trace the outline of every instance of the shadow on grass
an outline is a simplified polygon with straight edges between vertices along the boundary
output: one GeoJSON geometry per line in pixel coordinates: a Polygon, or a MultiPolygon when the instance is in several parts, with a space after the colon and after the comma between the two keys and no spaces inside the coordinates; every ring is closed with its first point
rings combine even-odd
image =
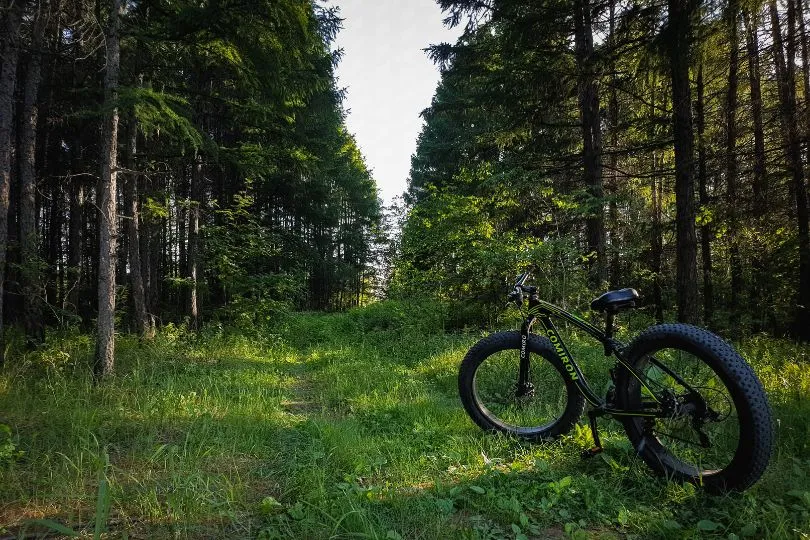
{"type": "MultiPolygon", "coordinates": [[[[578,457],[588,438],[582,425],[561,442],[533,445],[479,432],[464,414],[456,396],[455,369],[472,337],[428,337],[420,340],[388,331],[321,342],[298,335],[300,351],[279,359],[242,356],[225,351],[203,354],[204,360],[173,361],[152,365],[130,365],[105,387],[94,388],[59,378],[28,381],[0,396],[0,406],[19,435],[18,446],[27,454],[0,474],[0,527],[18,534],[25,519],[42,516],[92,533],[102,478],[108,485],[110,512],[108,527],[113,536],[315,538],[340,537],[392,538],[492,538],[581,536],[686,538],[700,535],[789,537],[809,528],[807,512],[789,491],[810,491],[810,463],[798,458],[806,399],[786,392],[775,401],[777,412],[798,435],[780,443],[780,453],[762,483],[747,494],[711,498],[692,486],[673,485],[650,477],[615,424],[603,424],[607,453],[584,463],[578,457]]],[[[330,335],[332,328],[326,323],[314,335],[330,335]]]]}
{"type": "Polygon", "coordinates": [[[255,536],[261,521],[261,501],[266,497],[283,498],[282,494],[292,489],[291,463],[302,463],[307,446],[304,433],[286,416],[278,412],[252,417],[236,414],[163,417],[160,421],[136,420],[125,414],[109,413],[82,436],[71,435],[62,446],[37,446],[34,438],[22,437],[20,443],[26,454],[1,475],[3,505],[0,509],[0,537],[35,537],[55,533],[54,529],[30,521],[46,519],[82,534],[92,534],[99,513],[109,512],[109,519],[102,517],[106,529],[116,536],[124,534],[151,537],[181,536],[190,538],[255,536]]]}

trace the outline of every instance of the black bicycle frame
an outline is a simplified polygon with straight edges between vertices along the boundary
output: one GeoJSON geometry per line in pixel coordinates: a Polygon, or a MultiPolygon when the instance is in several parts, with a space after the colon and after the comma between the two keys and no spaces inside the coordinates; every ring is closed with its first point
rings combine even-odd
{"type": "Polygon", "coordinates": [[[601,342],[605,349],[606,356],[613,355],[635,377],[657,402],[654,392],[645,384],[642,376],[623,357],[621,351],[625,346],[593,325],[554,305],[539,299],[535,294],[529,298],[529,311],[521,329],[521,341],[518,389],[524,389],[528,387],[529,367],[529,351],[527,345],[529,335],[535,322],[539,320],[544,329],[544,336],[549,339],[567,373],[582,395],[599,414],[608,414],[618,416],[647,417],[661,417],[670,415],[660,407],[659,403],[651,404],[656,408],[643,408],[639,410],[620,409],[608,406],[605,400],[597,396],[588,383],[583,373],[570,353],[552,321],[552,316],[563,318],[601,342]]]}

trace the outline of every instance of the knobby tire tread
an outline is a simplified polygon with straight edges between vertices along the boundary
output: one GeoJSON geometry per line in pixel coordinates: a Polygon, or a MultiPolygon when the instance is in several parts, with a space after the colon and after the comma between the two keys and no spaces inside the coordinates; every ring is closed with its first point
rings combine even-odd
{"type": "Polygon", "coordinates": [[[532,334],[529,335],[527,346],[531,355],[540,356],[555,368],[566,388],[567,400],[565,411],[559,419],[545,430],[535,434],[522,434],[502,427],[493,422],[478,406],[473,394],[473,385],[475,373],[482,362],[491,355],[504,350],[514,350],[516,355],[519,355],[521,334],[517,331],[495,333],[480,340],[468,351],[460,366],[458,380],[459,392],[463,406],[472,420],[484,430],[502,432],[533,441],[552,440],[569,432],[577,422],[584,410],[585,404],[584,398],[571,380],[549,339],[532,334]]]}
{"type": "MultiPolygon", "coordinates": [[[[773,450],[774,434],[771,410],[763,386],[748,363],[725,341],[707,330],[686,324],[664,324],[651,327],[636,337],[626,350],[625,355],[631,365],[635,365],[647,353],[657,349],[675,346],[683,347],[709,365],[724,382],[735,405],[740,422],[740,440],[735,456],[729,465],[716,474],[702,477],[689,477],[667,468],[658,458],[651,445],[641,445],[644,435],[638,430],[638,424],[631,419],[624,422],[627,434],[642,459],[657,473],[674,477],[678,480],[703,484],[709,491],[720,492],[731,490],[741,491],[753,485],[762,475],[766,469],[773,450]]],[[[628,394],[632,376],[625,368],[620,373],[616,391],[624,407],[628,407],[631,398],[628,394]]]]}

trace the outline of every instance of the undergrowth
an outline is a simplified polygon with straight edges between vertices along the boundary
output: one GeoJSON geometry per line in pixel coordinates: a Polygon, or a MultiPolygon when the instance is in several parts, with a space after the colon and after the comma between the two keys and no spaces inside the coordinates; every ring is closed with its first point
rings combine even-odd
{"type": "MultiPolygon", "coordinates": [[[[810,380],[808,348],[760,336],[739,345],[766,386],[777,421],[777,449],[765,478],[747,493],[713,497],[690,485],[677,485],[652,477],[634,454],[618,424],[605,419],[600,425],[606,452],[585,462],[578,455],[592,441],[584,422],[557,443],[530,444],[481,432],[465,415],[457,398],[456,373],[466,349],[483,334],[476,332],[445,334],[440,307],[391,302],[337,315],[303,314],[287,317],[282,324],[249,334],[212,326],[195,335],[177,327],[166,327],[152,342],[120,337],[114,377],[94,386],[88,368],[93,348],[88,336],[54,333],[42,350],[12,355],[0,374],[0,425],[0,471],[0,534],[16,536],[49,532],[90,536],[313,538],[684,538],[807,537],[810,533],[810,380]]],[[[597,388],[606,383],[603,351],[571,334],[571,347],[597,388]]]]}

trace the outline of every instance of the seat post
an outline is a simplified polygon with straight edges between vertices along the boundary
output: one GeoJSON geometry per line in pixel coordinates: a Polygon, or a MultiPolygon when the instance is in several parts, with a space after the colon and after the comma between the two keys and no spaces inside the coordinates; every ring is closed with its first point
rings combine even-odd
{"type": "Polygon", "coordinates": [[[606,340],[604,345],[605,351],[605,356],[610,356],[612,353],[612,346],[611,344],[613,339],[615,311],[609,309],[606,313],[606,319],[605,332],[606,340]]]}
{"type": "Polygon", "coordinates": [[[615,311],[610,310],[606,312],[606,321],[605,334],[608,339],[612,339],[613,337],[615,311]]]}

